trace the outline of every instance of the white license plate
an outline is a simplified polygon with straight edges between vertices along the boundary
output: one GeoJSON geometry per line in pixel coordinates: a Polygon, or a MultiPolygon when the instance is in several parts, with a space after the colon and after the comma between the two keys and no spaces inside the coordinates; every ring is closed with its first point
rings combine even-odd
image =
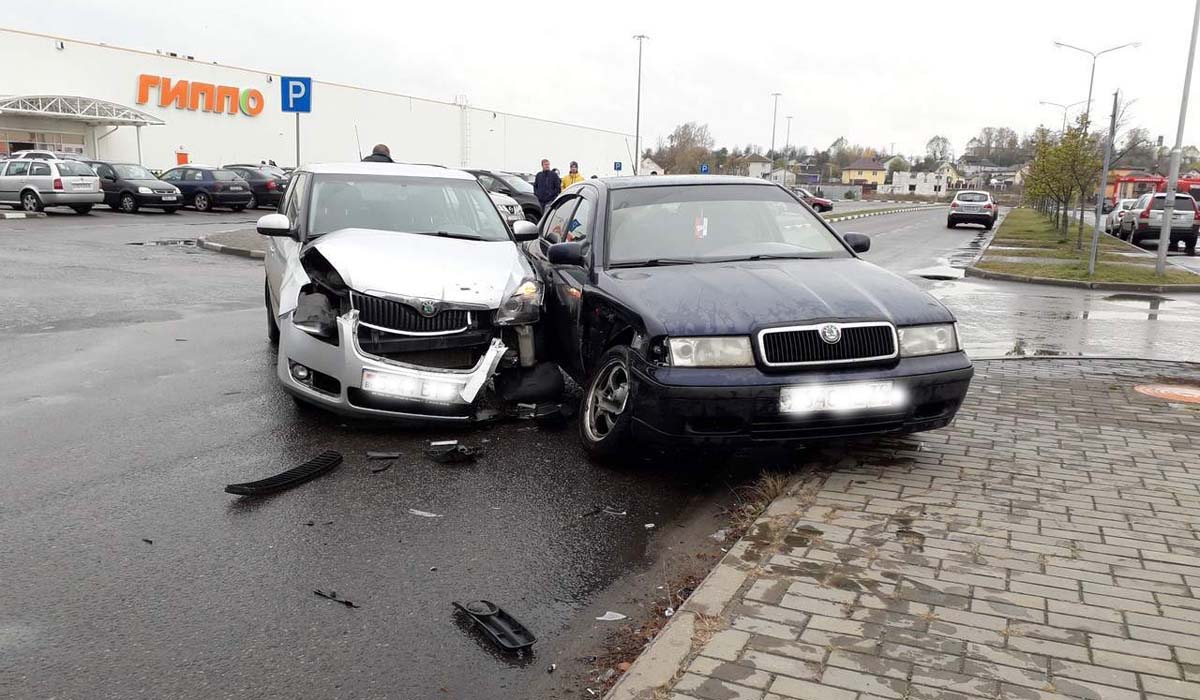
{"type": "Polygon", "coordinates": [[[964,212],[979,212],[981,207],[976,206],[972,206],[968,205],[963,207],[964,212]]]}
{"type": "Polygon", "coordinates": [[[171,202],[176,201],[176,196],[172,195],[164,195],[161,199],[165,202],[171,202]]]}
{"type": "Polygon", "coordinates": [[[239,186],[231,186],[230,189],[232,191],[242,191],[243,188],[239,186]]]}
{"type": "Polygon", "coordinates": [[[905,401],[904,392],[896,387],[892,381],[831,384],[817,384],[782,387],[780,395],[780,412],[787,414],[805,414],[825,411],[846,412],[867,409],[891,408],[903,405],[905,401]]]}

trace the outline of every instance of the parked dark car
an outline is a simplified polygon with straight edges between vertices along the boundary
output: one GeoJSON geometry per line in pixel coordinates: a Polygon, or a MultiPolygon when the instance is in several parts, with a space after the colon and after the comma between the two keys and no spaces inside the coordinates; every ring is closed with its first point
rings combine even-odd
{"type": "Polygon", "coordinates": [[[185,205],[193,206],[197,211],[209,211],[216,207],[228,207],[235,211],[242,211],[250,204],[252,197],[250,185],[233,171],[209,166],[186,165],[174,168],[162,174],[161,179],[180,188],[185,205]]]}
{"type": "Polygon", "coordinates": [[[104,195],[103,203],[113,209],[128,213],[136,213],[141,207],[157,208],[169,213],[177,212],[183,205],[181,191],[175,186],[156,178],[149,170],[138,164],[113,162],[98,160],[89,160],[85,162],[92,167],[100,179],[100,186],[104,195]]]}
{"type": "Polygon", "coordinates": [[[250,185],[252,198],[247,208],[254,209],[264,205],[277,209],[279,204],[284,198],[289,178],[282,171],[272,172],[271,166],[256,166],[233,164],[222,167],[236,173],[250,185]]]}
{"type": "Polygon", "coordinates": [[[542,214],[542,207],[534,193],[533,186],[516,174],[501,171],[483,170],[466,170],[473,174],[488,191],[509,196],[519,203],[525,216],[526,220],[536,223],[540,221],[542,214]]]}
{"type": "Polygon", "coordinates": [[[906,280],[858,258],[871,244],[864,234],[839,234],[784,188],[758,179],[714,176],[658,176],[589,180],[558,198],[543,216],[538,240],[525,244],[544,283],[553,357],[584,389],[579,425],[583,444],[595,456],[620,453],[634,440],[713,444],[799,441],[883,433],[901,434],[943,427],[953,419],[966,394],[974,368],[959,345],[955,317],[944,305],[906,280]]]}

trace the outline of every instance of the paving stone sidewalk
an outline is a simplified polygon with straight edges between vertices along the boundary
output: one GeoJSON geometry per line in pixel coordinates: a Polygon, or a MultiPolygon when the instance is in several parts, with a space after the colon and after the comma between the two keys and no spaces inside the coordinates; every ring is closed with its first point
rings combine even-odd
{"type": "Polygon", "coordinates": [[[607,697],[685,700],[856,700],[907,699],[1122,700],[1200,697],[1200,406],[1165,402],[1133,391],[1135,385],[1160,381],[1200,381],[1200,366],[1163,362],[1047,359],[980,362],[968,401],[952,428],[908,437],[839,447],[840,460],[818,464],[792,495],[779,499],[730,552],[607,697]]]}

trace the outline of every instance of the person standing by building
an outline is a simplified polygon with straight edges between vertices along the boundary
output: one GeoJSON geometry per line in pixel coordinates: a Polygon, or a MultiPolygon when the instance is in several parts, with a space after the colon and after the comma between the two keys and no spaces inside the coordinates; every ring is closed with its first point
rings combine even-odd
{"type": "Polygon", "coordinates": [[[584,180],[584,178],[579,172],[578,162],[571,160],[568,174],[562,178],[561,185],[562,189],[564,190],[573,185],[584,180]]]}
{"type": "Polygon", "coordinates": [[[535,177],[534,186],[535,194],[544,211],[562,190],[562,183],[557,173],[551,170],[549,159],[542,159],[541,164],[542,169],[535,177]]]}
{"type": "Polygon", "coordinates": [[[390,149],[384,144],[376,144],[373,148],[371,154],[363,159],[363,162],[381,162],[390,163],[394,162],[390,155],[390,149]]]}

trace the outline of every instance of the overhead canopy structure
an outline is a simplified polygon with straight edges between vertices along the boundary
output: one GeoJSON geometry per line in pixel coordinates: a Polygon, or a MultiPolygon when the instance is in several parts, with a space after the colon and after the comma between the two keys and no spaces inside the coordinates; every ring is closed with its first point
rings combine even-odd
{"type": "Polygon", "coordinates": [[[24,115],[56,118],[84,122],[90,125],[132,126],[165,125],[163,121],[142,111],[116,103],[94,98],[62,95],[22,95],[16,96],[0,97],[0,115],[24,115]]]}

